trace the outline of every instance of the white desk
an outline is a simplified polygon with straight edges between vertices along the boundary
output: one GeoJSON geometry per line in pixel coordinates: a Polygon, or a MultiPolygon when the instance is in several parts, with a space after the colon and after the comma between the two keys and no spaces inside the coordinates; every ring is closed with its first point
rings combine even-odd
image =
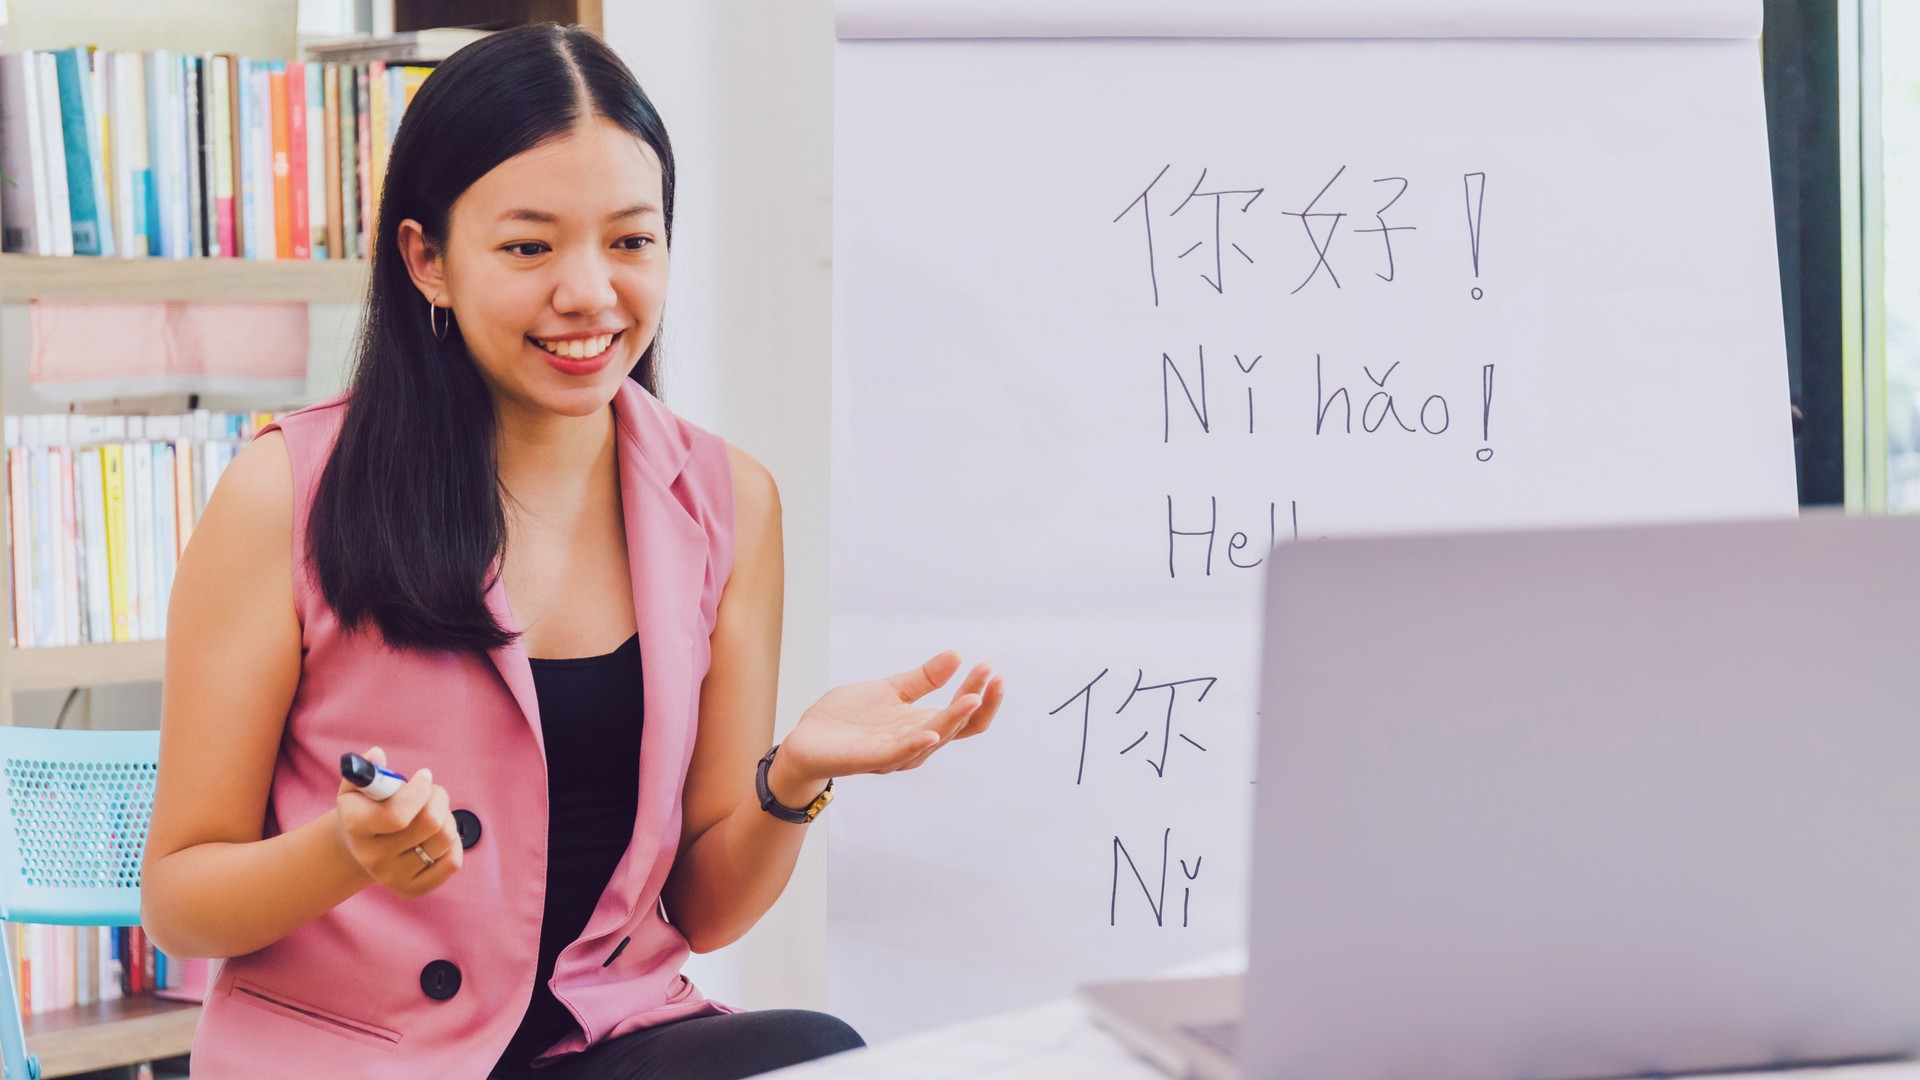
{"type": "MultiPolygon", "coordinates": [[[[1094,1024],[1078,1001],[1067,1000],[978,1020],[767,1074],[779,1080],[991,1080],[1168,1080],[1167,1076],[1133,1055],[1094,1024]]],[[[1920,1080],[1920,1062],[1832,1069],[1744,1074],[1748,1080],[1920,1080]]],[[[1744,1080],[1740,1076],[1718,1075],[1713,1080],[1744,1080]]]]}
{"type": "MultiPolygon", "coordinates": [[[[1167,1080],[1166,1075],[1136,1057],[1092,1023],[1078,1001],[1067,1000],[965,1023],[765,1075],[782,1080],[832,1077],[841,1080],[1130,1080],[1167,1080]]],[[[1911,1076],[1899,1080],[1920,1080],[1920,1069],[1911,1076]]]]}

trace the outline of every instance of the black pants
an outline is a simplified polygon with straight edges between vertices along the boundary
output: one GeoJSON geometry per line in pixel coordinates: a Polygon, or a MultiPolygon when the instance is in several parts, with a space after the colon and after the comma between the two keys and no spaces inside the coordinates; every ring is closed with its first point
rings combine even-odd
{"type": "MultiPolygon", "coordinates": [[[[765,1010],[685,1019],[633,1032],[601,1043],[580,1054],[565,1057],[551,1067],[532,1070],[522,1075],[533,1080],[737,1080],[863,1046],[865,1041],[845,1022],[823,1013],[800,1010],[765,1010]]],[[[493,1080],[506,1080],[506,1074],[496,1070],[493,1080]]]]}

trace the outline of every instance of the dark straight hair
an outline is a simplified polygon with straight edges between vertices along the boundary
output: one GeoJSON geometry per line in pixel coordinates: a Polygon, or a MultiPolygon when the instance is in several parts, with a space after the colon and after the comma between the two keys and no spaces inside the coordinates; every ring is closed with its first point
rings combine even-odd
{"type": "MultiPolygon", "coordinates": [[[[398,224],[409,217],[421,223],[431,247],[444,251],[451,207],[462,193],[501,162],[560,137],[595,115],[619,125],[652,148],[662,167],[665,232],[670,247],[675,184],[673,157],[662,121],[627,67],[599,37],[581,28],[546,24],[504,30],[461,49],[439,65],[415,92],[389,154],[376,222],[369,287],[342,426],[313,498],[306,539],[318,586],[345,629],[358,630],[370,622],[395,647],[479,652],[504,645],[515,636],[497,623],[484,602],[491,571],[506,542],[506,519],[498,484],[493,400],[454,323],[441,340],[430,327],[428,304],[414,285],[398,248],[398,224]]],[[[629,376],[651,393],[657,391],[658,334],[629,376]]]]}

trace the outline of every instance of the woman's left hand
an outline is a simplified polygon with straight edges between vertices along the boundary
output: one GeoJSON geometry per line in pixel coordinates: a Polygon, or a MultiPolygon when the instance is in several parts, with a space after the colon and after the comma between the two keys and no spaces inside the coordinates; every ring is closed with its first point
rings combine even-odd
{"type": "Polygon", "coordinates": [[[794,786],[821,785],[831,778],[862,773],[884,773],[916,767],[947,742],[979,734],[989,727],[1002,699],[1003,683],[985,663],[973,668],[945,708],[923,708],[913,704],[947,683],[960,667],[960,655],[949,650],[915,669],[887,678],[842,686],[829,691],[807,710],[782,743],[775,759],[787,781],[794,786]]]}

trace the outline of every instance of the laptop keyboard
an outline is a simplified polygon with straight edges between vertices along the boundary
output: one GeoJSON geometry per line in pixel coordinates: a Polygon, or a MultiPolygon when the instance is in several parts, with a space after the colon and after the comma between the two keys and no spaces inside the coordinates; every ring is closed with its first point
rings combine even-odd
{"type": "Polygon", "coordinates": [[[1238,1061],[1240,1039],[1241,1020],[1234,1019],[1212,1023],[1177,1025],[1182,1034],[1199,1042],[1229,1061],[1238,1061]]]}

